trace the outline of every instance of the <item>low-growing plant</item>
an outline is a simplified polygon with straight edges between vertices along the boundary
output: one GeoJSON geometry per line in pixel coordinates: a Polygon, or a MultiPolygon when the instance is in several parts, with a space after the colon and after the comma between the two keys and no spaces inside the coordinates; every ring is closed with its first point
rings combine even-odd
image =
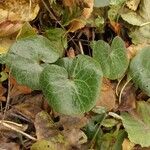
{"type": "MultiPolygon", "coordinates": [[[[48,39],[44,36],[38,35],[33,35],[25,38],[21,38],[14,43],[10,49],[6,57],[6,63],[9,68],[12,74],[17,80],[21,84],[27,85],[34,90],[42,90],[47,99],[49,103],[55,111],[65,114],[74,115],[84,113],[92,109],[100,95],[102,79],[104,74],[104,77],[113,80],[117,79],[123,76],[127,70],[129,62],[127,56],[127,52],[123,40],[119,37],[115,37],[110,47],[106,42],[102,41],[95,41],[90,44],[93,50],[93,58],[89,56],[83,55],[78,55],[74,58],[65,57],[61,59],[63,46],[58,46],[57,50],[57,39],[49,40],[52,37],[46,36],[50,38],[48,39]]],[[[134,83],[136,84],[149,95],[150,93],[150,61],[148,61],[150,57],[150,47],[147,47],[140,52],[131,62],[129,69],[129,73],[130,73],[134,83]]]]}

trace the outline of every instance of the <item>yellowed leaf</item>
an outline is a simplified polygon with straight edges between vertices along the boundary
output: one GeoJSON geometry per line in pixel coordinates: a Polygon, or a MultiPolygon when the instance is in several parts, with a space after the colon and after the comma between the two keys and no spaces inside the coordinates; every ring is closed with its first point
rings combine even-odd
{"type": "Polygon", "coordinates": [[[18,0],[6,0],[1,2],[0,3],[0,23],[6,21],[6,20],[13,21],[30,21],[34,19],[36,17],[39,10],[39,7],[38,0],[20,0],[22,1],[18,0]]]}
{"type": "Polygon", "coordinates": [[[9,35],[16,32],[17,31],[22,27],[23,23],[23,22],[28,21],[32,21],[37,15],[39,11],[39,4],[38,0],[7,0],[0,2],[0,37],[8,36],[9,35]]]}
{"type": "MultiPolygon", "coordinates": [[[[4,54],[7,53],[7,52],[9,48],[14,42],[16,40],[6,37],[4,38],[0,38],[0,54],[4,54]]],[[[0,33],[1,33],[1,32],[0,31],[0,33]]]]}
{"type": "Polygon", "coordinates": [[[125,139],[122,144],[122,150],[133,150],[133,148],[135,145],[135,144],[131,142],[127,139],[125,139]]]}
{"type": "Polygon", "coordinates": [[[63,5],[67,7],[71,7],[75,4],[75,0],[63,0],[63,5]]]}
{"type": "Polygon", "coordinates": [[[132,10],[135,11],[136,11],[140,2],[140,0],[128,0],[126,3],[127,7],[132,10]]]}

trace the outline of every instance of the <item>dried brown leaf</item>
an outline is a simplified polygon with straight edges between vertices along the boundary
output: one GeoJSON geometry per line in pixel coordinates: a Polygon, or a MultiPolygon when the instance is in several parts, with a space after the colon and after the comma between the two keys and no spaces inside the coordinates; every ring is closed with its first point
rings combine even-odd
{"type": "Polygon", "coordinates": [[[0,143],[0,150],[20,150],[20,148],[19,144],[11,142],[7,143],[2,141],[0,143]]]}
{"type": "Polygon", "coordinates": [[[83,2],[86,3],[86,7],[84,8],[82,13],[80,17],[75,19],[71,22],[69,26],[69,30],[67,31],[72,32],[78,31],[77,30],[82,28],[86,25],[86,21],[90,16],[93,10],[94,2],[94,0],[87,0],[83,2]]]}
{"type": "Polygon", "coordinates": [[[11,90],[10,91],[10,97],[13,98],[21,94],[29,94],[33,91],[28,87],[23,85],[18,84],[16,80],[11,76],[10,79],[11,90]]]}
{"type": "Polygon", "coordinates": [[[31,103],[24,103],[16,105],[13,107],[13,112],[22,116],[26,118],[26,119],[31,121],[34,122],[36,114],[38,114],[42,109],[39,107],[31,103]]]}
{"type": "Polygon", "coordinates": [[[103,81],[101,93],[100,99],[97,101],[96,106],[100,106],[104,107],[109,111],[113,109],[114,107],[115,109],[116,100],[115,91],[114,91],[112,86],[109,80],[105,79],[103,79],[103,81]]]}
{"type": "Polygon", "coordinates": [[[59,121],[57,124],[59,124],[57,125],[61,127],[62,125],[64,130],[79,129],[83,127],[88,123],[88,119],[86,117],[82,116],[76,116],[76,117],[64,115],[59,115],[60,120],[59,121]]]}
{"type": "Polygon", "coordinates": [[[134,109],[135,107],[136,109],[136,99],[135,86],[134,88],[133,84],[129,83],[125,88],[121,96],[121,104],[119,106],[119,110],[122,111],[130,111],[134,109]]]}
{"type": "Polygon", "coordinates": [[[63,134],[66,139],[67,142],[69,143],[70,147],[73,147],[77,149],[80,149],[82,144],[86,143],[87,141],[87,137],[84,132],[79,129],[73,129],[71,130],[63,131],[63,134]]]}
{"type": "Polygon", "coordinates": [[[59,131],[58,133],[58,130],[54,124],[53,120],[52,119],[49,114],[44,111],[40,111],[42,112],[39,112],[36,116],[34,124],[35,125],[37,138],[38,140],[51,138],[57,135],[58,135],[59,131]]]}

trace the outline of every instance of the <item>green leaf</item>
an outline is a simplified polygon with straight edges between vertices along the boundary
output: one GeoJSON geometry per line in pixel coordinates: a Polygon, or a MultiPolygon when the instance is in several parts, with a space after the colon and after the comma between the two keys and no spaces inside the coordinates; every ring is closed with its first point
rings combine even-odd
{"type": "Polygon", "coordinates": [[[131,12],[129,12],[122,14],[121,15],[122,19],[126,21],[130,24],[138,26],[141,26],[142,24],[148,22],[138,14],[135,12],[129,11],[131,12]]]}
{"type": "Polygon", "coordinates": [[[150,47],[146,47],[139,51],[139,52],[132,60],[130,66],[130,74],[134,83],[137,85],[145,92],[150,96],[150,47]]]}
{"type": "Polygon", "coordinates": [[[64,49],[67,48],[67,36],[64,34],[67,32],[60,28],[53,28],[55,29],[50,29],[46,30],[46,33],[45,33],[47,37],[50,41],[53,46],[57,51],[60,55],[61,57],[64,53],[64,49]]]}
{"type": "Polygon", "coordinates": [[[142,0],[140,3],[139,10],[139,14],[144,18],[149,21],[150,21],[150,13],[149,12],[150,8],[150,4],[149,0],[142,0]]]}
{"type": "Polygon", "coordinates": [[[149,24],[142,26],[138,28],[139,27],[134,27],[134,32],[132,29],[130,33],[131,34],[129,34],[132,39],[132,41],[134,44],[138,44],[141,43],[141,44],[145,43],[149,43],[150,45],[150,24],[149,24]]]}
{"type": "Polygon", "coordinates": [[[98,142],[97,140],[97,147],[95,148],[102,150],[122,150],[122,145],[123,141],[126,136],[126,134],[124,130],[118,130],[120,131],[116,131],[111,133],[107,133],[102,136],[98,142]]]}
{"type": "Polygon", "coordinates": [[[150,116],[149,118],[150,112],[150,103],[148,103],[144,101],[139,101],[137,104],[137,108],[136,113],[132,114],[128,114],[127,112],[122,113],[121,115],[123,119],[122,121],[125,128],[128,134],[128,136],[131,142],[136,143],[134,144],[139,144],[143,147],[149,147],[150,145],[150,116]]]}
{"type": "Polygon", "coordinates": [[[40,83],[44,94],[47,98],[49,102],[49,104],[53,107],[55,111],[65,114],[73,115],[78,114],[80,114],[88,111],[94,106],[97,99],[98,98],[102,80],[102,73],[101,69],[99,65],[95,60],[88,56],[80,55],[75,58],[76,59],[65,58],[61,59],[57,64],[61,65],[60,66],[54,65],[47,66],[43,71],[40,78],[40,83]]]}
{"type": "Polygon", "coordinates": [[[94,7],[102,7],[109,6],[110,2],[110,0],[95,0],[94,3],[94,7]]]}
{"type": "Polygon", "coordinates": [[[2,82],[8,79],[8,74],[5,72],[0,72],[0,82],[2,82]]]}
{"type": "Polygon", "coordinates": [[[37,34],[35,29],[31,26],[29,22],[25,22],[21,29],[20,30],[17,36],[17,39],[25,38],[29,36],[33,36],[37,34]]]}
{"type": "MultiPolygon", "coordinates": [[[[110,5],[120,5],[125,2],[127,0],[110,0],[110,5]]],[[[121,7],[122,6],[120,6],[120,7],[121,7]]]]}
{"type": "Polygon", "coordinates": [[[108,118],[104,120],[103,119],[102,126],[103,126],[107,128],[111,128],[118,124],[118,121],[112,118],[108,118]]]}
{"type": "Polygon", "coordinates": [[[92,140],[95,135],[96,134],[97,134],[95,138],[96,140],[98,140],[96,139],[101,137],[103,133],[101,128],[99,128],[99,127],[104,119],[105,119],[106,115],[106,113],[104,113],[102,114],[93,116],[89,121],[88,123],[83,129],[86,134],[88,138],[88,139],[92,140]],[[98,135],[97,133],[98,131],[98,135]]]}
{"type": "Polygon", "coordinates": [[[127,57],[125,45],[123,41],[120,37],[115,37],[113,41],[112,42],[111,47],[105,42],[101,40],[97,41],[94,41],[91,46],[92,46],[93,50],[93,58],[99,62],[100,64],[105,77],[106,77],[113,80],[116,79],[120,78],[125,72],[128,66],[128,59],[127,57]]]}
{"type": "Polygon", "coordinates": [[[32,88],[33,89],[40,89],[39,82],[39,77],[46,63],[54,63],[59,57],[59,55],[54,49],[51,45],[50,41],[46,38],[42,36],[32,36],[30,37],[29,37],[21,39],[14,43],[10,49],[10,50],[7,57],[7,65],[11,68],[11,72],[20,84],[23,84],[28,86],[32,88]]]}

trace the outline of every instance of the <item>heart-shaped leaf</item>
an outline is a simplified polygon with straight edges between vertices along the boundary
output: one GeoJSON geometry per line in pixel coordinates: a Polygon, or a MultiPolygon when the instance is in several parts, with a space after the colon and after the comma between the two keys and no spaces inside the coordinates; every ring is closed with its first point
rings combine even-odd
{"type": "Polygon", "coordinates": [[[20,84],[23,84],[28,86],[32,88],[33,89],[40,89],[39,84],[39,77],[45,65],[46,64],[55,62],[59,57],[59,55],[54,49],[51,45],[51,42],[46,38],[42,36],[33,36],[29,37],[21,39],[14,43],[12,47],[11,47],[7,57],[7,62],[6,62],[9,67],[11,67],[11,72],[20,84]]]}
{"type": "Polygon", "coordinates": [[[101,40],[97,41],[94,41],[91,46],[92,46],[93,50],[93,58],[97,60],[100,64],[105,77],[106,77],[113,80],[116,79],[120,78],[125,72],[128,66],[128,59],[127,57],[125,45],[123,41],[120,37],[115,37],[113,41],[112,42],[111,47],[105,42],[101,40]]]}
{"type": "Polygon", "coordinates": [[[136,143],[134,144],[139,144],[143,147],[149,147],[150,145],[150,121],[149,117],[150,111],[150,104],[144,101],[139,101],[137,104],[137,109],[135,113],[131,114],[130,114],[126,112],[122,113],[121,115],[123,123],[123,124],[128,134],[128,136],[131,142],[136,143]]]}
{"type": "Polygon", "coordinates": [[[60,65],[61,66],[55,65],[50,65],[45,68],[42,73],[40,77],[40,83],[42,90],[44,94],[47,98],[50,104],[54,109],[56,111],[65,114],[73,115],[78,114],[80,114],[88,111],[94,106],[97,99],[98,98],[102,80],[102,72],[100,66],[95,60],[88,56],[82,55],[80,55],[73,59],[69,58],[64,58],[60,60],[56,63],[60,65]]]}
{"type": "Polygon", "coordinates": [[[150,96],[150,47],[146,47],[144,48],[140,51],[139,52],[132,60],[130,66],[130,74],[134,83],[136,84],[144,91],[150,96]]]}

